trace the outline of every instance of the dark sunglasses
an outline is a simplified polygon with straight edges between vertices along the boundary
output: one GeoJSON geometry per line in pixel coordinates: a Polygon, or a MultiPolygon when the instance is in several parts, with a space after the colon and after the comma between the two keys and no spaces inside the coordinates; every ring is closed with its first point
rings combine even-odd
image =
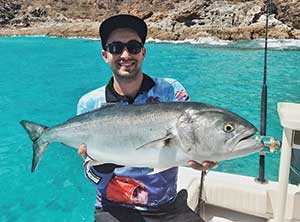
{"type": "Polygon", "coordinates": [[[142,48],[143,48],[143,44],[140,42],[136,40],[130,40],[129,42],[125,43],[123,43],[119,41],[114,42],[106,44],[106,51],[108,51],[112,54],[121,54],[123,51],[125,47],[126,47],[129,53],[132,54],[136,54],[140,53],[142,48]]]}

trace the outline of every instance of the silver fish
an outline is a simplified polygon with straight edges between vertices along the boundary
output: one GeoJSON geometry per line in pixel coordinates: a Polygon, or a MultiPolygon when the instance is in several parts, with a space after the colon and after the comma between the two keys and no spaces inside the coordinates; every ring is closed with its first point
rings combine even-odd
{"type": "Polygon", "coordinates": [[[214,161],[221,161],[241,157],[259,151],[262,147],[261,142],[253,138],[257,130],[252,124],[230,111],[207,104],[195,102],[165,102],[164,103],[137,105],[108,105],[90,112],[79,115],[63,123],[50,128],[28,121],[23,120],[20,122],[27,132],[33,143],[32,173],[34,171],[48,145],[53,142],[58,142],[71,147],[78,148],[80,144],[85,143],[88,148],[87,152],[89,157],[100,163],[114,163],[120,165],[136,167],[148,167],[162,169],[174,166],[185,166],[190,159],[201,163],[205,160],[214,161]]]}

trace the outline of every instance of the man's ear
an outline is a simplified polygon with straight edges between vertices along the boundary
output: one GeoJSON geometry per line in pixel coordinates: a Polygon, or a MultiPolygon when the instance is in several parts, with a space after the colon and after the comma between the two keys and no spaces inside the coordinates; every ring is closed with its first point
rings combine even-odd
{"type": "Polygon", "coordinates": [[[146,48],[144,46],[142,49],[142,54],[145,58],[146,54],[146,48]]]}
{"type": "Polygon", "coordinates": [[[107,63],[108,63],[107,52],[104,50],[102,50],[101,53],[103,60],[107,63]]]}

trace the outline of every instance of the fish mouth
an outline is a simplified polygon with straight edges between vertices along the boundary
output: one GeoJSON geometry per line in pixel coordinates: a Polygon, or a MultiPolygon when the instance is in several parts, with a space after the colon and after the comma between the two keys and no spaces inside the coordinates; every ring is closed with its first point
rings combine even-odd
{"type": "Polygon", "coordinates": [[[262,148],[263,145],[260,140],[255,139],[257,130],[255,128],[250,130],[249,130],[240,135],[237,139],[237,142],[232,151],[234,152],[240,150],[253,149],[258,151],[258,150],[262,148]]]}
{"type": "Polygon", "coordinates": [[[244,137],[239,140],[239,142],[241,142],[252,138],[252,136],[253,138],[256,132],[253,133],[248,134],[250,135],[245,135],[244,137]]]}

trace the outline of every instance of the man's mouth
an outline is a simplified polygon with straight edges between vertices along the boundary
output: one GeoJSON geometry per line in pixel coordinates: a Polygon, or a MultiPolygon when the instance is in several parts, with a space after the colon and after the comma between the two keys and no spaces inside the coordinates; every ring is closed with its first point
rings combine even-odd
{"type": "Polygon", "coordinates": [[[133,66],[137,63],[136,62],[131,60],[129,61],[119,61],[118,64],[121,68],[122,67],[128,68],[133,66]]]}

